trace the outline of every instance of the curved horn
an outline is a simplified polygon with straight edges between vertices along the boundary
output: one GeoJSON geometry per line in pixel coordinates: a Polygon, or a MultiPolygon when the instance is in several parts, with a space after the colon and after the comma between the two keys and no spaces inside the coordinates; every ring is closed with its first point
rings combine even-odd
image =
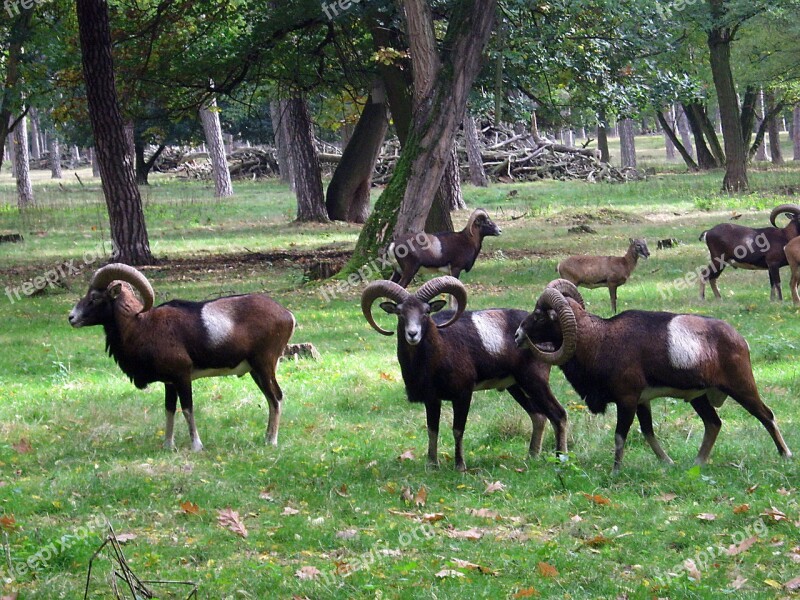
{"type": "Polygon", "coordinates": [[[569,361],[575,354],[577,338],[577,324],[574,313],[564,295],[554,288],[546,288],[536,305],[548,309],[554,309],[557,313],[562,333],[562,346],[553,352],[548,352],[539,348],[529,339],[528,344],[533,355],[539,360],[551,365],[559,366],[569,361]]]}
{"type": "Polygon", "coordinates": [[[488,213],[484,209],[478,208],[473,211],[468,220],[467,224],[465,228],[467,231],[471,231],[477,218],[482,215],[489,219],[488,213]]]}
{"type": "Polygon", "coordinates": [[[585,310],[585,302],[577,287],[570,281],[562,278],[551,281],[547,286],[547,288],[555,289],[565,296],[573,299],[579,303],[585,310]]]}
{"type": "Polygon", "coordinates": [[[448,293],[454,297],[456,304],[455,314],[445,323],[438,325],[438,328],[445,328],[456,322],[461,316],[465,310],[467,302],[467,292],[465,287],[457,278],[450,276],[444,276],[433,279],[427,282],[417,290],[415,296],[420,300],[427,303],[439,294],[448,293]]]}
{"type": "Polygon", "coordinates": [[[406,290],[396,283],[386,280],[381,280],[370,283],[365,289],[362,294],[361,304],[362,312],[370,325],[377,331],[383,335],[390,336],[395,332],[385,330],[377,325],[372,314],[372,304],[379,298],[385,297],[398,303],[400,303],[410,296],[406,290]]]}
{"type": "Polygon", "coordinates": [[[154,292],[152,286],[144,275],[136,269],[128,265],[120,263],[112,263],[103,267],[96,271],[90,283],[90,288],[97,289],[105,289],[113,281],[118,280],[126,282],[132,285],[139,293],[142,297],[144,307],[141,312],[146,312],[152,308],[154,301],[154,292]]]}
{"type": "Polygon", "coordinates": [[[778,227],[775,221],[776,217],[780,214],[785,213],[789,213],[793,214],[797,217],[800,217],[800,207],[796,204],[781,204],[773,209],[770,214],[770,222],[774,227],[778,227]]]}

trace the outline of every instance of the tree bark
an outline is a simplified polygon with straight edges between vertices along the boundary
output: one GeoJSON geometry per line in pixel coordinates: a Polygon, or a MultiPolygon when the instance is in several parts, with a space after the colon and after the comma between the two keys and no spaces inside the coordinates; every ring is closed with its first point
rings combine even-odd
{"type": "Polygon", "coordinates": [[[209,154],[215,186],[215,197],[219,198],[233,196],[234,193],[227,160],[217,104],[215,98],[200,109],[199,113],[209,154]]]}
{"type": "Polygon", "coordinates": [[[600,152],[600,161],[604,163],[610,163],[610,154],[608,142],[608,126],[607,115],[605,109],[600,109],[598,116],[597,134],[598,148],[600,152]]]}
{"type": "Polygon", "coordinates": [[[676,156],[676,147],[673,142],[675,117],[674,107],[670,106],[665,116],[662,112],[660,120],[657,115],[657,118],[660,125],[662,119],[669,124],[661,127],[665,140],[665,151],[667,160],[674,160],[676,156]],[[668,134],[667,129],[668,128],[671,130],[673,138],[668,134]]]}
{"type": "MultiPolygon", "coordinates": [[[[32,24],[33,8],[23,8],[17,14],[13,22],[9,23],[7,36],[4,41],[7,46],[4,50],[3,70],[5,75],[2,92],[0,96],[0,163],[2,163],[10,132],[15,125],[14,119],[11,117],[15,114],[24,114],[21,109],[23,103],[21,95],[22,84],[20,66],[23,61],[24,48],[32,35],[32,24]]],[[[13,152],[9,152],[9,157],[13,168],[14,162],[13,152]]],[[[11,146],[9,142],[9,151],[11,146]]]]}
{"type": "Polygon", "coordinates": [[[765,95],[767,113],[766,114],[768,135],[769,139],[771,162],[776,165],[782,165],[784,162],[780,145],[780,134],[778,116],[782,107],[777,105],[774,92],[768,91],[765,95]]]}
{"type": "Polygon", "coordinates": [[[62,179],[62,169],[60,147],[58,136],[54,133],[50,136],[49,145],[49,154],[51,173],[51,179],[62,179]]]}
{"type": "Polygon", "coordinates": [[[326,206],[329,219],[359,223],[364,223],[369,215],[371,183],[376,161],[379,155],[388,127],[388,122],[384,92],[381,86],[376,86],[370,94],[328,186],[326,194],[326,206]]]}
{"type": "Polygon", "coordinates": [[[33,205],[34,201],[34,196],[30,177],[29,164],[29,155],[27,129],[27,119],[24,117],[18,121],[13,131],[13,136],[12,140],[14,149],[14,158],[18,204],[18,209],[23,210],[33,205]]]}
{"type": "MultiPolygon", "coordinates": [[[[703,105],[698,101],[694,101],[683,105],[684,112],[689,128],[694,136],[697,161],[699,168],[703,170],[708,170],[718,168],[724,164],[724,157],[720,160],[712,152],[706,143],[708,128],[703,126],[703,116],[705,112],[703,105]]],[[[718,146],[718,140],[712,130],[711,141],[718,146]]]]}
{"type": "MultiPolygon", "coordinates": [[[[457,146],[454,140],[449,160],[442,176],[442,180],[437,194],[441,196],[441,201],[443,206],[448,214],[449,221],[449,211],[466,209],[466,205],[463,199],[461,183],[459,160],[457,146]]],[[[450,229],[439,229],[435,231],[453,231],[452,222],[450,222],[450,229]]]]}
{"type": "Polygon", "coordinates": [[[42,149],[40,145],[40,132],[38,112],[35,108],[31,107],[28,114],[30,121],[30,158],[37,160],[41,159],[42,149]]]}
{"type": "Polygon", "coordinates": [[[636,158],[634,132],[634,121],[629,118],[623,118],[619,122],[621,160],[622,168],[626,167],[635,168],[637,164],[636,158]]]}
{"type": "Polygon", "coordinates": [[[270,103],[270,111],[278,161],[280,180],[289,185],[290,189],[294,190],[293,171],[287,139],[286,120],[286,100],[272,100],[270,103]]]}
{"type": "Polygon", "coordinates": [[[151,264],[154,260],[151,254],[139,190],[136,185],[132,157],[128,152],[124,132],[124,123],[120,112],[115,84],[109,24],[108,5],[104,0],[77,0],[76,4],[86,93],[91,124],[100,168],[102,184],[108,210],[113,247],[112,260],[133,265],[151,264]]]}
{"type": "Polygon", "coordinates": [[[793,161],[800,161],[800,104],[794,106],[793,113],[793,161]]]}
{"type": "Polygon", "coordinates": [[[675,112],[676,118],[677,128],[681,138],[681,142],[690,157],[694,158],[694,151],[692,145],[692,135],[688,120],[683,105],[677,102],[673,107],[675,112]]]}
{"type": "Polygon", "coordinates": [[[467,111],[463,123],[468,161],[469,167],[470,181],[474,186],[481,187],[488,187],[488,180],[483,165],[476,121],[476,118],[467,111]]]}
{"type": "MultiPolygon", "coordinates": [[[[94,147],[87,148],[87,157],[91,165],[93,177],[100,177],[100,166],[98,157],[96,151],[94,147]]],[[[75,151],[77,152],[77,147],[75,147],[75,151]]],[[[77,161],[79,161],[79,157],[78,155],[77,161]]],[[[76,169],[78,163],[76,162],[76,169]]]]}
{"type": "Polygon", "coordinates": [[[306,100],[301,97],[296,97],[287,101],[285,116],[288,134],[288,142],[295,186],[295,193],[297,200],[297,221],[304,222],[312,221],[319,222],[328,222],[328,218],[322,184],[320,164],[314,143],[313,126],[309,114],[306,100]]]}
{"type": "Polygon", "coordinates": [[[666,137],[671,141],[673,148],[677,149],[690,171],[698,171],[698,166],[681,141],[677,137],[672,125],[664,115],[662,111],[657,110],[656,115],[666,137]]]}
{"type": "Polygon", "coordinates": [[[758,97],[758,103],[756,125],[757,136],[755,141],[756,146],[755,161],[767,161],[766,146],[763,133],[767,125],[765,119],[766,113],[766,109],[763,90],[759,90],[758,97]]]}
{"type": "Polygon", "coordinates": [[[713,79],[718,99],[725,147],[726,165],[726,172],[723,180],[722,189],[727,192],[740,192],[747,191],[749,187],[747,172],[747,149],[744,143],[740,121],[740,114],[737,95],[731,67],[731,50],[730,46],[735,30],[724,24],[726,13],[725,0],[709,0],[713,22],[708,34],[708,45],[710,52],[710,60],[713,79]]]}

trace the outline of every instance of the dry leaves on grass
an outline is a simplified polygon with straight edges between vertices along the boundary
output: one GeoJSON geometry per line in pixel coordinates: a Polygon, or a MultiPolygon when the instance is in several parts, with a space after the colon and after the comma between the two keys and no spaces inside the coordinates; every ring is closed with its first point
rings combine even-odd
{"type": "Polygon", "coordinates": [[[446,535],[451,538],[457,539],[476,540],[480,540],[483,536],[483,532],[480,530],[475,528],[471,528],[467,530],[446,530],[446,535]]]}
{"type": "Polygon", "coordinates": [[[438,578],[444,578],[453,577],[453,578],[466,577],[462,572],[452,569],[442,569],[434,575],[438,578]]]}
{"type": "Polygon", "coordinates": [[[415,505],[418,507],[422,507],[426,504],[428,493],[426,488],[423,485],[418,491],[413,500],[415,505]]]}
{"type": "Polygon", "coordinates": [[[342,484],[340,487],[335,489],[335,493],[341,497],[347,497],[349,496],[347,484],[342,484]]]}
{"type": "Polygon", "coordinates": [[[0,526],[3,530],[12,532],[16,530],[18,526],[17,526],[15,518],[13,515],[4,515],[0,517],[0,526]]]}
{"type": "Polygon", "coordinates": [[[21,438],[18,442],[12,444],[12,448],[17,452],[22,454],[26,453],[30,453],[32,451],[32,447],[29,441],[25,438],[21,438]]]}
{"type": "Polygon", "coordinates": [[[525,588],[520,590],[513,595],[511,599],[518,600],[524,598],[529,598],[535,596],[539,596],[540,592],[532,587],[528,587],[530,588],[525,588]]]}
{"type": "Polygon", "coordinates": [[[784,587],[788,590],[793,591],[800,590],[800,577],[797,577],[793,579],[784,584],[784,587]]]}
{"type": "Polygon", "coordinates": [[[537,571],[542,577],[553,578],[557,577],[560,574],[556,567],[546,562],[538,562],[537,567],[537,571]]]}
{"type": "Polygon", "coordinates": [[[742,588],[744,584],[749,580],[739,575],[731,582],[731,590],[738,590],[742,588]]]}
{"type": "Polygon", "coordinates": [[[657,496],[655,498],[656,500],[667,503],[677,498],[677,494],[673,493],[664,493],[657,496]]]}
{"type": "Polygon", "coordinates": [[[407,450],[402,453],[402,454],[398,456],[398,460],[402,461],[406,461],[407,460],[411,461],[415,460],[415,456],[412,450],[407,450]]]}
{"type": "Polygon", "coordinates": [[[356,538],[358,535],[358,529],[347,529],[345,530],[337,531],[335,535],[336,538],[348,540],[356,538]]]}
{"type": "Polygon", "coordinates": [[[683,562],[683,565],[689,577],[695,581],[700,581],[702,576],[694,560],[692,559],[688,559],[683,562]]]}
{"type": "Polygon", "coordinates": [[[735,556],[742,553],[746,551],[758,540],[758,536],[754,536],[743,540],[739,545],[732,545],[727,548],[726,553],[729,556],[735,556]]]}
{"type": "Polygon", "coordinates": [[[453,558],[452,560],[456,567],[470,570],[474,570],[487,575],[497,576],[498,572],[491,569],[487,567],[483,566],[467,561],[456,558],[453,558]]]}
{"type": "Polygon", "coordinates": [[[759,486],[759,484],[754,484],[746,489],[746,493],[748,494],[752,494],[759,486]]]}
{"type": "Polygon", "coordinates": [[[293,516],[299,514],[300,512],[299,510],[287,505],[288,506],[285,506],[282,513],[280,514],[283,516],[293,516]]]}
{"type": "Polygon", "coordinates": [[[259,494],[259,498],[268,502],[272,502],[274,501],[274,497],[272,495],[271,490],[267,489],[263,489],[259,494]]]}
{"type": "Polygon", "coordinates": [[[601,505],[602,506],[611,504],[611,500],[608,498],[598,494],[594,494],[583,493],[584,497],[591,502],[597,505],[601,505]]]}
{"type": "Polygon", "coordinates": [[[189,501],[185,501],[180,504],[181,510],[186,514],[198,515],[200,513],[200,509],[198,505],[189,501]]]}
{"type": "Polygon", "coordinates": [[[742,514],[748,512],[750,509],[750,504],[746,503],[738,506],[734,507],[733,512],[735,514],[742,514]]]}
{"type": "Polygon", "coordinates": [[[120,544],[124,544],[137,538],[138,536],[133,533],[122,533],[115,535],[116,539],[120,544]]]}
{"type": "Polygon", "coordinates": [[[788,555],[791,560],[796,563],[800,563],[800,546],[797,546],[790,551],[788,555]]]}
{"type": "Polygon", "coordinates": [[[783,520],[788,520],[787,515],[782,511],[778,509],[773,506],[769,509],[761,513],[761,516],[771,517],[774,521],[779,522],[783,520]]]}
{"type": "Polygon", "coordinates": [[[217,517],[218,523],[221,527],[225,528],[242,537],[247,538],[249,534],[245,526],[241,520],[238,512],[231,509],[231,508],[217,509],[217,517]]]}
{"type": "Polygon", "coordinates": [[[496,492],[500,492],[505,491],[506,487],[501,481],[497,481],[492,483],[487,484],[484,493],[488,495],[488,494],[492,494],[496,492]]]}
{"type": "Polygon", "coordinates": [[[294,573],[296,577],[301,580],[315,580],[322,574],[320,570],[313,566],[303,566],[294,573]]]}
{"type": "Polygon", "coordinates": [[[489,509],[483,508],[478,509],[468,509],[468,514],[475,517],[493,520],[501,520],[500,514],[495,511],[489,509]]]}
{"type": "Polygon", "coordinates": [[[701,513],[696,516],[696,518],[700,520],[711,521],[713,521],[717,519],[717,518],[716,514],[712,513],[701,513]]]}

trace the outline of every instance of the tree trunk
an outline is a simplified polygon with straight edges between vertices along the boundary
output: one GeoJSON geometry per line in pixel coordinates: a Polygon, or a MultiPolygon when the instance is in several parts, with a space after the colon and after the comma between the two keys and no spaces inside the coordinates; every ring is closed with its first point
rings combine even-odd
{"type": "Polygon", "coordinates": [[[40,131],[38,111],[32,107],[29,111],[28,115],[30,118],[30,158],[37,160],[41,159],[42,149],[40,145],[40,131]]]}
{"type": "MultiPolygon", "coordinates": [[[[449,214],[450,211],[467,209],[463,197],[461,187],[461,182],[459,160],[456,143],[454,141],[449,160],[443,174],[438,194],[442,196],[442,204],[449,214]]],[[[452,223],[450,227],[447,231],[452,231],[452,223]]],[[[443,228],[436,231],[445,231],[443,228]]]]}
{"type": "Polygon", "coordinates": [[[481,57],[490,33],[496,10],[496,0],[461,0],[454,4],[444,40],[445,66],[436,65],[431,79],[425,71],[427,66],[417,61],[429,61],[430,55],[424,49],[432,47],[436,58],[432,19],[428,5],[422,0],[406,0],[405,5],[414,75],[415,94],[420,99],[415,104],[411,128],[391,181],[379,199],[372,214],[363,228],[348,269],[357,269],[370,260],[393,236],[422,231],[452,150],[456,130],[464,114],[468,95],[481,64],[481,57]],[[425,79],[431,83],[427,88],[422,85],[425,79]]]}
{"type": "Polygon", "coordinates": [[[725,148],[726,164],[726,172],[722,186],[723,190],[729,192],[740,192],[747,191],[749,187],[747,172],[747,148],[745,147],[740,122],[740,114],[734,81],[731,69],[731,42],[733,33],[729,27],[722,26],[725,16],[725,0],[708,0],[711,10],[713,23],[708,35],[708,41],[712,74],[719,104],[725,148]]]}
{"type": "Polygon", "coordinates": [[[474,186],[481,187],[488,187],[488,180],[483,165],[476,121],[475,117],[467,111],[464,118],[463,125],[465,136],[466,148],[469,166],[470,181],[474,186]]]}
{"type": "Polygon", "coordinates": [[[767,113],[766,116],[770,150],[771,162],[776,165],[782,165],[784,162],[780,145],[779,114],[781,107],[776,105],[774,92],[768,91],[765,96],[767,113]]]}
{"type": "Polygon", "coordinates": [[[50,136],[49,145],[49,154],[51,173],[51,179],[62,179],[62,169],[60,147],[58,136],[54,133],[50,136]]]}
{"type": "Polygon", "coordinates": [[[27,127],[26,123],[27,119],[24,117],[17,122],[16,128],[14,128],[12,141],[14,149],[13,156],[15,167],[18,202],[19,209],[23,210],[33,205],[34,198],[30,176],[29,165],[29,157],[27,127]]]}
{"type": "MultiPolygon", "coordinates": [[[[706,134],[707,130],[703,126],[703,121],[704,107],[697,101],[693,101],[683,105],[683,111],[690,129],[694,137],[697,160],[697,163],[700,169],[707,170],[718,168],[724,164],[724,157],[721,161],[713,154],[706,143],[706,134]]],[[[719,145],[715,133],[711,139],[719,145]]]]}
{"type": "MultiPolygon", "coordinates": [[[[669,129],[674,137],[674,129],[675,117],[674,106],[669,106],[666,117],[662,112],[661,116],[669,125],[661,127],[665,139],[666,155],[667,160],[674,160],[676,156],[676,147],[672,140],[674,139],[668,134],[667,129],[669,129]]],[[[657,118],[660,124],[662,120],[657,118]]]]}
{"type": "Polygon", "coordinates": [[[287,101],[285,116],[288,135],[292,137],[287,138],[294,173],[295,193],[297,200],[297,221],[306,222],[310,221],[321,222],[327,222],[328,218],[322,184],[320,164],[314,143],[313,126],[309,114],[306,100],[300,96],[287,101]]]}
{"type": "Polygon", "coordinates": [[[270,103],[270,112],[279,170],[279,176],[281,181],[289,185],[292,190],[294,190],[294,185],[292,179],[293,170],[291,165],[285,131],[285,118],[286,100],[272,100],[270,103]]]}
{"type": "MultiPolygon", "coordinates": [[[[73,145],[71,148],[71,168],[78,169],[79,167],[81,157],[80,155],[80,151],[77,145],[73,145]]],[[[98,167],[99,170],[99,164],[98,167]]],[[[99,171],[98,174],[99,177],[99,171]]]]}
{"type": "Polygon", "coordinates": [[[688,120],[683,105],[679,103],[677,103],[673,106],[676,118],[677,128],[681,138],[681,142],[690,157],[694,158],[694,153],[692,145],[692,136],[688,120]]]}
{"type": "Polygon", "coordinates": [[[215,186],[215,197],[220,198],[234,195],[225,149],[217,104],[215,98],[200,109],[199,113],[209,154],[215,186]]]}
{"type": "Polygon", "coordinates": [[[656,115],[667,139],[671,141],[673,148],[677,149],[690,171],[697,171],[698,167],[694,160],[682,143],[677,137],[672,125],[660,110],[656,110],[656,115]]]}
{"type": "Polygon", "coordinates": [[[135,180],[132,158],[128,152],[124,132],[124,123],[120,112],[115,84],[109,25],[108,4],[103,0],[77,0],[76,4],[86,93],[91,124],[100,168],[102,185],[109,214],[111,235],[114,248],[112,260],[133,265],[151,264],[153,260],[150,249],[140,195],[135,180]]]}
{"type": "Polygon", "coordinates": [[[15,126],[12,115],[21,113],[22,102],[21,93],[24,88],[20,67],[24,59],[24,48],[27,44],[32,34],[32,26],[33,6],[21,7],[20,11],[18,5],[13,6],[18,8],[14,20],[7,24],[7,33],[4,37],[3,56],[3,67],[4,79],[2,89],[0,93],[0,163],[2,163],[7,143],[9,147],[8,157],[12,165],[13,172],[14,159],[11,150],[10,137],[11,128],[15,126]]]}
{"type": "Polygon", "coordinates": [[[757,147],[755,156],[755,160],[760,161],[767,161],[766,146],[763,133],[758,136],[758,132],[764,131],[766,126],[765,120],[766,110],[764,95],[763,90],[759,90],[758,97],[757,119],[755,124],[757,135],[756,143],[757,147]]]}
{"type": "Polygon", "coordinates": [[[13,133],[7,137],[7,141],[5,147],[5,155],[9,158],[11,169],[11,174],[12,178],[16,179],[16,163],[14,151],[13,133]]]}
{"type": "Polygon", "coordinates": [[[794,106],[793,113],[793,161],[800,161],[800,104],[794,106]]]}
{"type": "Polygon", "coordinates": [[[90,147],[87,151],[87,157],[90,162],[92,170],[92,177],[100,177],[100,166],[98,158],[97,153],[94,147],[90,147]]]}
{"type": "Polygon", "coordinates": [[[629,118],[624,118],[619,121],[621,160],[622,168],[628,167],[635,168],[637,164],[635,150],[634,127],[634,121],[629,118]]]}
{"type": "Polygon", "coordinates": [[[356,125],[328,186],[326,194],[326,206],[329,219],[359,223],[364,223],[369,215],[371,183],[374,170],[388,126],[385,96],[382,86],[376,86],[368,98],[356,125]]]}
{"type": "Polygon", "coordinates": [[[597,135],[598,150],[600,151],[600,161],[604,163],[610,163],[610,154],[608,142],[608,123],[605,109],[601,109],[598,116],[597,135]]]}

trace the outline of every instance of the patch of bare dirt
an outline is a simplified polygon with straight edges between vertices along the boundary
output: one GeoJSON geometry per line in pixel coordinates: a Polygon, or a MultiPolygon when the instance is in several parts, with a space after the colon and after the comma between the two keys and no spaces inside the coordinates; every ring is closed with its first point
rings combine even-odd
{"type": "Polygon", "coordinates": [[[644,219],[637,215],[628,212],[610,208],[600,208],[592,212],[584,211],[562,211],[544,220],[547,222],[556,225],[577,225],[591,223],[597,223],[607,225],[617,224],[621,222],[628,223],[641,223],[644,219]]]}

